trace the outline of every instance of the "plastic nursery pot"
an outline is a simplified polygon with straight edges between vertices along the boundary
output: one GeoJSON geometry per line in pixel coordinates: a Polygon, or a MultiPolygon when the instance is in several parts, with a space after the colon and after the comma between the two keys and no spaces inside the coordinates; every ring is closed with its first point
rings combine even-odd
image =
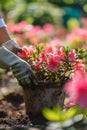
{"type": "Polygon", "coordinates": [[[55,106],[59,106],[63,107],[64,105],[65,94],[63,90],[64,80],[62,84],[62,86],[60,83],[50,82],[45,82],[41,81],[43,82],[40,81],[37,87],[33,86],[34,87],[23,87],[24,97],[25,105],[26,113],[30,116],[31,120],[35,120],[35,122],[39,121],[44,122],[44,120],[41,113],[42,109],[46,107],[51,108],[53,108],[55,106]]]}

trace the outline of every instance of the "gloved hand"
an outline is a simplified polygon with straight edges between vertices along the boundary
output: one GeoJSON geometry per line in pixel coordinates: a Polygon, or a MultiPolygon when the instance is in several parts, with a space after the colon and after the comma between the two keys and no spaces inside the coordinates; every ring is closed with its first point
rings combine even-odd
{"type": "Polygon", "coordinates": [[[11,69],[14,75],[17,79],[19,82],[19,84],[25,87],[28,87],[30,85],[37,85],[38,83],[38,82],[32,71],[32,70],[29,64],[17,56],[5,47],[4,46],[0,48],[0,68],[7,69],[11,69]]]}
{"type": "Polygon", "coordinates": [[[17,53],[22,51],[21,47],[13,40],[8,40],[8,41],[2,44],[2,46],[4,46],[11,51],[16,54],[17,54],[17,53]]]}

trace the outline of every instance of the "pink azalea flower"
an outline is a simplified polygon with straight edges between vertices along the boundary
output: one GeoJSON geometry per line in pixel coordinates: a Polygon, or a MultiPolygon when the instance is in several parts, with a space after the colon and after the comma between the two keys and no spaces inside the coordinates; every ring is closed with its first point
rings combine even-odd
{"type": "Polygon", "coordinates": [[[17,55],[21,58],[24,59],[26,57],[22,52],[20,53],[19,51],[17,55]]]}
{"type": "Polygon", "coordinates": [[[34,63],[34,69],[36,70],[40,70],[42,65],[41,64],[38,60],[35,65],[34,63]]]}
{"type": "Polygon", "coordinates": [[[34,65],[34,69],[37,70],[41,70],[42,66],[42,64],[46,62],[47,61],[46,56],[43,52],[41,55],[40,55],[35,59],[33,60],[35,61],[34,65]]]}
{"type": "Polygon", "coordinates": [[[49,70],[57,72],[58,70],[58,64],[60,61],[60,56],[58,55],[53,54],[49,54],[48,57],[47,65],[48,69],[49,70]]]}
{"type": "Polygon", "coordinates": [[[73,77],[70,81],[69,80],[67,84],[66,82],[65,88],[64,86],[66,94],[69,96],[69,103],[74,104],[72,105],[79,104],[81,108],[87,108],[87,74],[85,73],[76,72],[73,77]]]}
{"type": "Polygon", "coordinates": [[[64,59],[65,55],[64,48],[62,47],[61,46],[58,50],[58,55],[62,58],[60,59],[64,59]]]}
{"type": "Polygon", "coordinates": [[[45,53],[41,53],[43,54],[39,55],[38,59],[41,63],[46,62],[47,62],[46,54],[45,53]]]}
{"type": "Polygon", "coordinates": [[[45,55],[47,53],[54,53],[52,52],[56,51],[56,47],[55,46],[51,47],[53,46],[50,46],[50,44],[46,44],[48,45],[44,47],[44,51],[45,55]]]}
{"type": "Polygon", "coordinates": [[[69,52],[68,56],[68,60],[71,62],[75,61],[76,55],[75,49],[73,49],[73,50],[69,52]]]}
{"type": "Polygon", "coordinates": [[[74,65],[74,70],[77,71],[84,72],[84,64],[83,64],[81,59],[77,59],[77,60],[74,65]]]}
{"type": "Polygon", "coordinates": [[[48,80],[59,81],[61,79],[61,75],[66,75],[69,79],[68,75],[69,76],[71,77],[73,73],[77,71],[78,69],[80,72],[84,72],[84,66],[81,59],[78,59],[78,53],[76,53],[74,49],[72,51],[71,49],[67,51],[64,47],[60,47],[60,48],[55,45],[53,46],[48,45],[50,44],[45,44],[41,43],[40,45],[35,44],[33,45],[25,46],[22,48],[22,52],[20,54],[19,52],[19,57],[23,58],[26,61],[30,64],[33,69],[35,73],[38,77],[38,80],[40,77],[40,80],[46,80],[46,81],[48,80]],[[43,73],[42,76],[38,75],[41,71],[43,73]],[[43,78],[44,76],[44,79],[43,78]]]}
{"type": "Polygon", "coordinates": [[[28,46],[29,47],[25,46],[22,48],[22,52],[17,54],[19,55],[18,56],[22,58],[22,59],[27,58],[28,58],[32,57],[32,53],[35,52],[35,47],[32,45],[28,46]]]}

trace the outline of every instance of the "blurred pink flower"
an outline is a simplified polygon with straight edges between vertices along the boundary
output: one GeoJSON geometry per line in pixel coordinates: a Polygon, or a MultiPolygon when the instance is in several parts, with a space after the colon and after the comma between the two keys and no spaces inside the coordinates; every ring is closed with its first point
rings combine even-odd
{"type": "Polygon", "coordinates": [[[22,22],[16,23],[16,24],[12,24],[12,23],[11,24],[7,24],[7,26],[10,31],[12,31],[14,34],[22,34],[24,32],[27,25],[27,22],[26,21],[21,21],[22,22]],[[11,27],[12,27],[12,28],[11,27]],[[11,28],[11,29],[10,29],[11,28]]]}
{"type": "Polygon", "coordinates": [[[45,46],[44,49],[44,53],[52,53],[57,51],[57,50],[56,46],[50,46],[50,44],[49,44],[45,46]]]}
{"type": "Polygon", "coordinates": [[[8,24],[7,22],[7,29],[11,32],[13,32],[13,29],[15,25],[13,22],[9,22],[8,24]]]}
{"type": "Polygon", "coordinates": [[[58,38],[65,38],[66,34],[67,36],[67,32],[66,28],[62,27],[60,28],[58,28],[57,33],[58,38]]]}
{"type": "Polygon", "coordinates": [[[82,27],[87,29],[87,17],[81,17],[80,22],[81,20],[82,27]]]}
{"type": "Polygon", "coordinates": [[[16,40],[19,45],[22,46],[23,42],[23,38],[20,37],[19,36],[16,40]]]}
{"type": "Polygon", "coordinates": [[[85,73],[80,73],[79,71],[77,72],[76,72],[71,80],[67,82],[64,88],[65,92],[69,97],[69,103],[71,103],[71,105],[74,104],[72,105],[79,104],[81,108],[87,108],[87,74],[85,73]]]}
{"type": "Polygon", "coordinates": [[[50,46],[54,46],[58,47],[63,46],[63,43],[59,38],[55,37],[49,41],[50,46]]]}
{"type": "Polygon", "coordinates": [[[54,26],[52,24],[46,23],[48,24],[43,25],[43,29],[45,32],[45,33],[49,34],[48,35],[53,33],[54,31],[54,26]]]}
{"type": "Polygon", "coordinates": [[[82,28],[78,27],[79,28],[76,28],[70,33],[66,35],[66,40],[69,46],[70,45],[76,47],[81,47],[82,46],[83,47],[86,42],[87,44],[87,29],[82,28]]]}

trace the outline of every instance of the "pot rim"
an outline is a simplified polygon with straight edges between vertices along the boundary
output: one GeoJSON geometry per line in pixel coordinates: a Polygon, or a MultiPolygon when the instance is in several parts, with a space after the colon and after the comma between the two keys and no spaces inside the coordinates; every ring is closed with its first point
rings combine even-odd
{"type": "MultiPolygon", "coordinates": [[[[38,81],[38,85],[34,86],[35,89],[36,88],[62,88],[63,86],[66,82],[66,81],[61,82],[49,81],[38,81]]],[[[32,88],[33,88],[33,86],[31,86],[32,88]]]]}

